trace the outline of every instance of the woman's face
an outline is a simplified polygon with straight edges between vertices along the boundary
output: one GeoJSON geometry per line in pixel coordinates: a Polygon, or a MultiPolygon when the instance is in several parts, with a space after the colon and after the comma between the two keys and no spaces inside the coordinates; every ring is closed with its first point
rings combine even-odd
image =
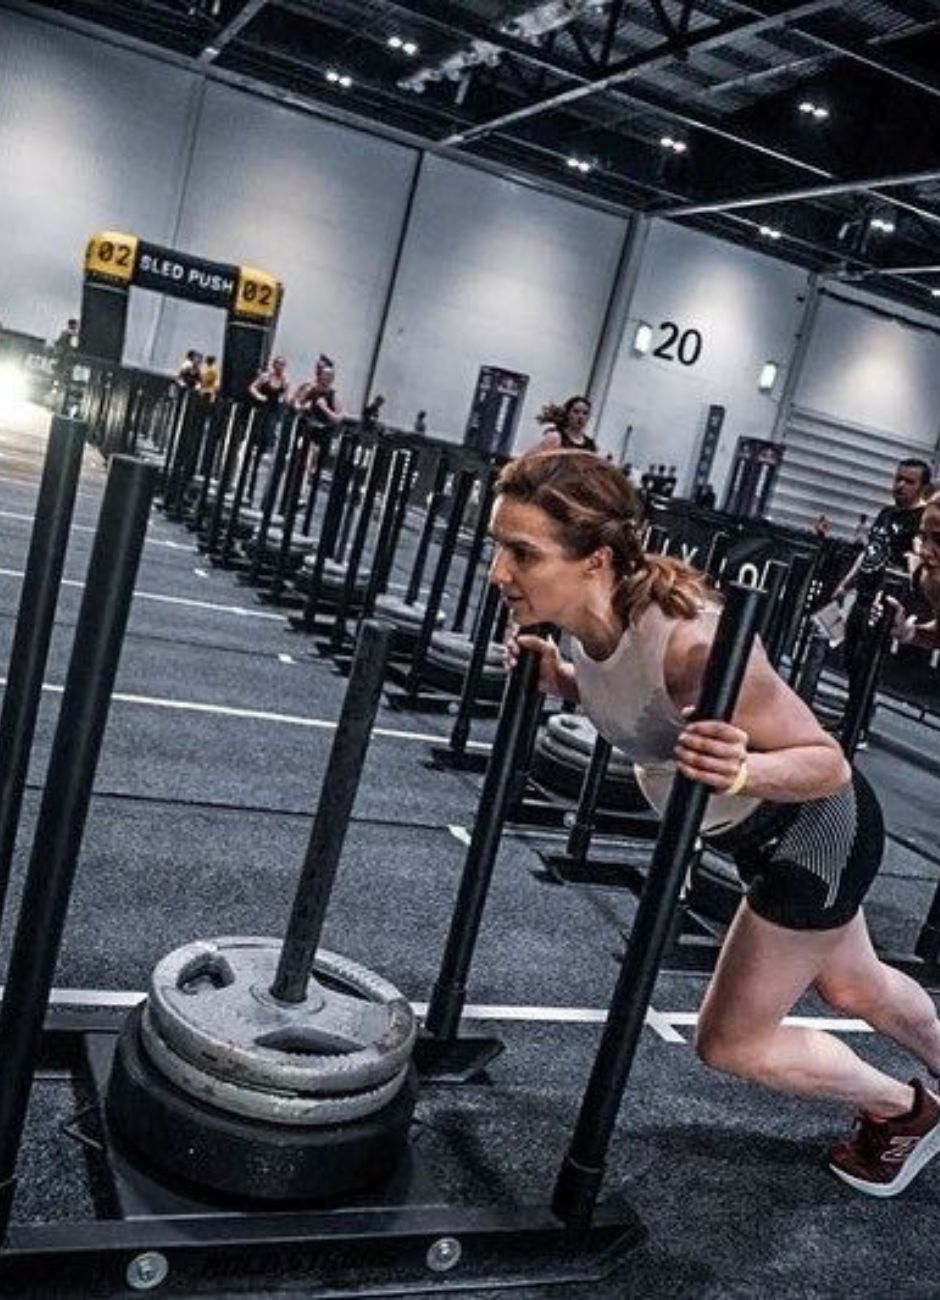
{"type": "Polygon", "coordinates": [[[571,559],[565,552],[557,537],[555,524],[540,507],[506,497],[498,497],[492,513],[489,531],[495,545],[489,576],[491,582],[498,587],[517,624],[523,627],[543,622],[551,622],[565,628],[576,627],[586,604],[586,581],[588,572],[597,568],[596,558],[571,559]]]}
{"type": "Polygon", "coordinates": [[[316,369],[316,382],[319,387],[324,388],[329,388],[332,384],[334,377],[334,371],[332,367],[324,366],[318,366],[316,369]]]}
{"type": "Polygon", "coordinates": [[[568,413],[567,420],[567,428],[570,432],[581,433],[584,429],[590,417],[591,409],[587,402],[578,402],[573,404],[568,413]]]}

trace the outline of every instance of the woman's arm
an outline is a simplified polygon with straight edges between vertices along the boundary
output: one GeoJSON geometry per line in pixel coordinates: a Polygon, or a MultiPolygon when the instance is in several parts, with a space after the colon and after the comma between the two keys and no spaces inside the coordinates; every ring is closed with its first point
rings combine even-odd
{"type": "Polygon", "coordinates": [[[317,408],[328,421],[335,426],[342,422],[345,417],[345,413],[338,398],[335,398],[335,406],[331,406],[324,396],[320,396],[316,400],[315,404],[317,408]]]}
{"type": "MultiPolygon", "coordinates": [[[[735,791],[775,802],[803,802],[832,795],[850,780],[851,770],[837,741],[823,730],[805,703],[796,696],[772,668],[759,644],[752,652],[731,724],[704,719],[686,725],[675,750],[677,767],[686,775],[723,791],[734,785],[746,761],[747,781],[735,791]]],[[[666,685],[676,706],[684,711],[696,707],[711,643],[711,629],[697,619],[677,623],[667,648],[665,664],[666,685]]]]}
{"type": "Polygon", "coordinates": [[[268,376],[266,371],[261,371],[256,377],[249,386],[247,391],[249,396],[259,402],[263,402],[267,400],[265,394],[259,391],[258,385],[266,380],[268,376]]]}

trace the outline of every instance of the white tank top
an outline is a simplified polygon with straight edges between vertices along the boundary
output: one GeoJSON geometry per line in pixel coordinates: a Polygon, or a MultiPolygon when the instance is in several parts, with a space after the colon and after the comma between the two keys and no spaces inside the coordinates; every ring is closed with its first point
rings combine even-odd
{"type": "MultiPolygon", "coordinates": [[[[575,638],[572,644],[574,666],[582,707],[601,735],[633,761],[635,774],[643,794],[658,813],[664,812],[675,774],[674,747],[685,722],[668,694],[664,673],[666,647],[678,619],[667,617],[657,605],[652,603],[624,633],[612,654],[606,660],[593,660],[575,638]]],[[[760,800],[719,794],[710,796],[701,830],[714,834],[740,822],[758,807],[760,800]]],[[[711,605],[703,607],[700,618],[714,624],[720,612],[711,605]]]]}

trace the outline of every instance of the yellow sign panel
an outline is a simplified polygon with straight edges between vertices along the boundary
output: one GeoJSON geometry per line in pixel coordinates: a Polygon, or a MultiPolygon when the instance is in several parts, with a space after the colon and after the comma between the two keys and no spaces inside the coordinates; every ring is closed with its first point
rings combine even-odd
{"type": "Polygon", "coordinates": [[[86,250],[85,269],[86,274],[102,276],[125,283],[130,283],[135,269],[138,244],[138,236],[113,232],[101,232],[92,237],[86,250]]]}
{"type": "Polygon", "coordinates": [[[275,277],[264,271],[248,266],[240,266],[235,301],[233,309],[235,314],[254,316],[267,319],[273,317],[278,307],[280,295],[280,286],[275,277]]]}

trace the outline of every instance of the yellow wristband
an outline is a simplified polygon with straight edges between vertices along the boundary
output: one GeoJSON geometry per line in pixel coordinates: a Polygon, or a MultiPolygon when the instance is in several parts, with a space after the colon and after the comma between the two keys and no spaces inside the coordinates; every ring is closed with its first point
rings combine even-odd
{"type": "Polygon", "coordinates": [[[742,760],[738,771],[730,786],[723,793],[734,796],[743,794],[747,786],[749,775],[747,761],[742,760]]]}

